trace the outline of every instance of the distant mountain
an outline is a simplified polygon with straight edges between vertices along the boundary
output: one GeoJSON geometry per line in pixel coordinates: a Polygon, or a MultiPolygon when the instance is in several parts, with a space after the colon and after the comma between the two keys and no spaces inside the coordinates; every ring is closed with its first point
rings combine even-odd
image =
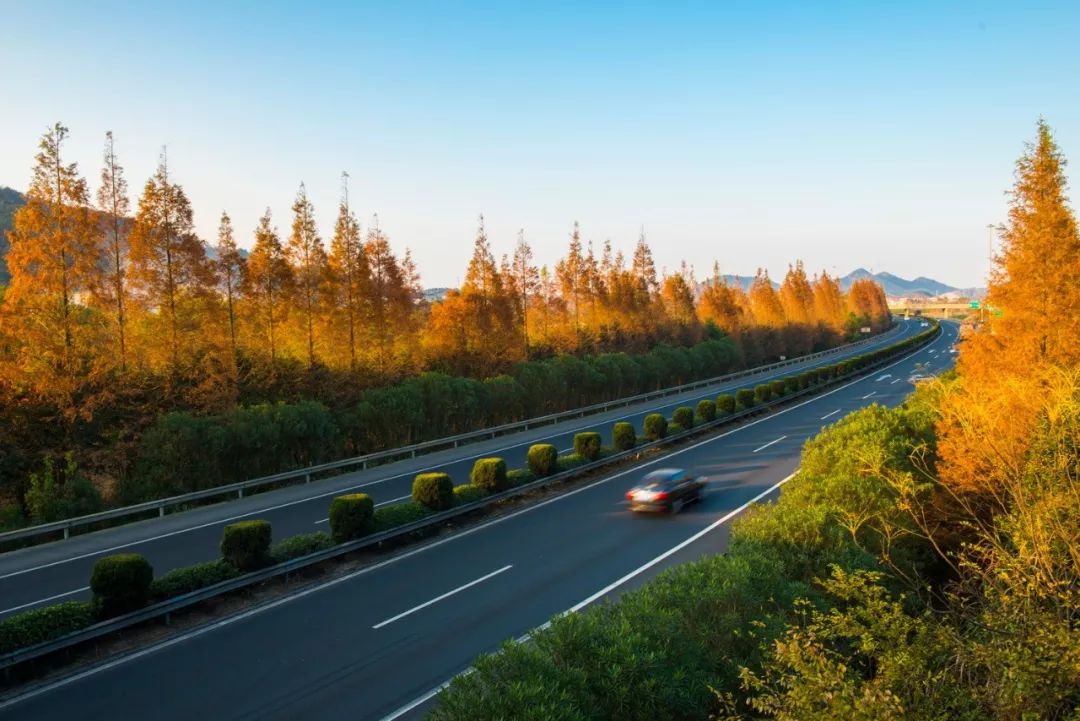
{"type": "Polygon", "coordinates": [[[25,197],[20,193],[10,188],[0,186],[0,285],[6,285],[11,278],[4,259],[9,248],[7,233],[12,229],[14,213],[26,203],[25,197]]]}
{"type": "MultiPolygon", "coordinates": [[[[721,276],[724,284],[730,286],[740,286],[744,292],[748,292],[754,280],[754,275],[736,275],[726,274],[721,276]]],[[[778,289],[781,285],[770,278],[770,281],[774,289],[778,289]]]]}
{"type": "Polygon", "coordinates": [[[863,268],[859,268],[839,279],[842,290],[848,290],[855,280],[867,278],[874,280],[882,287],[887,296],[900,297],[981,297],[986,293],[984,288],[957,288],[933,279],[921,276],[912,280],[907,280],[887,272],[872,273],[863,268]]]}
{"type": "Polygon", "coordinates": [[[443,287],[437,288],[429,288],[423,290],[423,299],[429,302],[434,302],[443,300],[447,295],[451,289],[443,287]]]}

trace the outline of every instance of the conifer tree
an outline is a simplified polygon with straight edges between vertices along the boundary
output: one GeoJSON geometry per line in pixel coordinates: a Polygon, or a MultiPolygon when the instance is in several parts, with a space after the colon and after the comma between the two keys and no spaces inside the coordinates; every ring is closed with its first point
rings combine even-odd
{"type": "Polygon", "coordinates": [[[1061,366],[1075,366],[1080,360],[1080,317],[1063,309],[1080,307],[1080,234],[1067,195],[1066,163],[1046,122],[1039,119],[1036,139],[1017,162],[1008,221],[1000,230],[1001,250],[995,258],[986,304],[994,310],[989,317],[994,335],[1002,339],[1008,338],[1009,362],[1019,368],[1034,363],[1049,363],[1061,366]]]}
{"type": "Polygon", "coordinates": [[[813,318],[814,299],[813,290],[808,280],[801,259],[794,266],[790,266],[780,289],[780,299],[786,321],[790,323],[809,324],[813,318]]]}
{"type": "Polygon", "coordinates": [[[19,369],[25,374],[28,384],[55,398],[65,413],[75,410],[73,404],[79,385],[91,370],[94,349],[89,326],[80,322],[77,304],[99,281],[100,237],[93,225],[88,210],[89,197],[86,182],[79,176],[77,163],[65,164],[62,150],[69,130],[57,122],[42,136],[25,205],[15,213],[7,261],[11,277],[4,299],[4,310],[12,329],[10,341],[19,369]]]}
{"type": "Polygon", "coordinates": [[[705,284],[698,307],[698,317],[704,321],[710,321],[729,335],[736,336],[740,333],[746,321],[743,315],[743,310],[736,296],[735,290],[726,284],[719,270],[719,263],[714,263],[713,275],[709,281],[705,284]]]}
{"type": "Polygon", "coordinates": [[[538,269],[533,263],[533,251],[525,239],[524,230],[520,228],[512,260],[509,266],[509,277],[514,293],[520,320],[525,357],[529,356],[529,317],[530,301],[538,286],[540,281],[538,269]]]}
{"type": "Polygon", "coordinates": [[[767,272],[759,268],[751,285],[749,293],[750,306],[755,323],[763,326],[777,328],[783,325],[785,321],[783,309],[778,296],[773,287],[767,272]]]}
{"type": "Polygon", "coordinates": [[[287,254],[292,266],[296,287],[305,317],[307,338],[308,363],[310,367],[315,365],[315,320],[320,311],[327,277],[327,256],[315,224],[313,207],[306,193],[306,187],[302,182],[297,197],[292,207],[293,214],[292,231],[289,239],[287,254]]]}
{"type": "Polygon", "coordinates": [[[170,369],[173,373],[179,370],[181,334],[189,331],[192,324],[187,302],[206,290],[213,279],[204,244],[194,233],[192,207],[181,186],[171,181],[166,156],[163,151],[156,173],[146,182],[130,237],[130,266],[132,285],[147,309],[164,316],[169,346],[170,369]]]}
{"type": "Polygon", "coordinates": [[[846,318],[845,301],[838,282],[824,271],[819,276],[815,276],[813,284],[814,306],[814,316],[817,321],[826,324],[839,333],[843,331],[846,318]]]}
{"type": "Polygon", "coordinates": [[[235,364],[238,352],[237,335],[236,306],[246,282],[247,262],[241,254],[236,243],[230,217],[223,211],[220,219],[216,252],[217,258],[215,262],[219,287],[225,298],[229,325],[231,356],[235,364]]]}
{"type": "Polygon", "coordinates": [[[356,371],[358,360],[358,345],[359,337],[358,326],[365,314],[363,303],[365,299],[370,297],[370,272],[363,246],[359,223],[349,207],[347,188],[343,193],[330,250],[329,265],[336,292],[336,305],[345,315],[348,343],[350,369],[356,371]]]}
{"type": "Polygon", "coordinates": [[[643,292],[650,296],[656,293],[658,284],[655,266],[650,248],[647,243],[644,229],[642,227],[632,260],[632,270],[640,285],[643,292]]]}
{"type": "Polygon", "coordinates": [[[578,344],[581,339],[581,315],[580,310],[582,293],[585,285],[585,259],[583,255],[579,226],[575,220],[571,235],[570,244],[566,257],[558,262],[555,269],[564,301],[569,305],[574,322],[574,331],[578,344]]]}
{"type": "Polygon", "coordinates": [[[271,361],[276,360],[278,348],[278,330],[286,315],[288,304],[293,288],[293,277],[276,227],[272,225],[271,213],[268,207],[260,220],[255,232],[255,242],[248,259],[245,294],[252,304],[255,318],[254,324],[265,336],[268,342],[271,361]]]}
{"type": "Polygon", "coordinates": [[[411,337],[413,303],[410,290],[406,284],[402,269],[391,249],[387,238],[379,226],[377,215],[370,227],[364,247],[371,275],[370,296],[365,304],[369,314],[365,325],[374,349],[376,366],[383,374],[391,369],[395,337],[406,339],[411,337]]]}
{"type": "Polygon", "coordinates": [[[126,369],[127,353],[126,324],[126,298],[127,292],[125,279],[128,249],[128,216],[130,209],[127,183],[116,157],[112,131],[107,131],[106,136],[103,168],[101,174],[101,185],[97,194],[98,207],[101,212],[101,228],[107,255],[106,263],[108,268],[106,281],[99,291],[109,305],[114,309],[121,370],[126,369]]]}

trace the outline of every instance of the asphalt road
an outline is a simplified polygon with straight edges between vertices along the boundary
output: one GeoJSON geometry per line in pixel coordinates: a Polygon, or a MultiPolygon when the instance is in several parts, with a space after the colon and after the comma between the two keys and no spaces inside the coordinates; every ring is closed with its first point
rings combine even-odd
{"type": "Polygon", "coordinates": [[[504,457],[511,468],[525,466],[528,446],[547,441],[563,451],[572,449],[574,433],[586,430],[599,431],[608,442],[614,421],[629,420],[640,430],[645,414],[658,411],[669,415],[679,405],[695,405],[698,400],[783,376],[895,342],[922,330],[916,321],[902,321],[898,329],[863,347],[819,361],[786,367],[780,372],[722,384],[716,387],[562,423],[378,467],[149,520],[11,552],[0,555],[0,617],[45,604],[87,597],[90,573],[94,563],[103,555],[119,552],[139,552],[149,559],[158,575],[171,569],[217,558],[223,526],[241,518],[261,518],[271,521],[275,540],[301,533],[328,529],[327,512],[332,496],[359,490],[369,493],[379,506],[409,500],[413,477],[424,470],[447,471],[457,483],[466,483],[475,458],[496,455],[504,457]]]}
{"type": "Polygon", "coordinates": [[[755,498],[767,498],[797,467],[802,442],[845,414],[873,402],[896,405],[912,390],[908,378],[926,362],[934,373],[952,364],[947,350],[957,337],[956,325],[944,324],[943,334],[928,347],[870,375],[721,434],[693,443],[662,459],[603,477],[584,487],[410,551],[336,581],[247,612],[0,704],[0,719],[294,719],[323,718],[376,719],[418,717],[425,704],[412,705],[505,639],[518,637],[567,609],[635,587],[670,565],[726,548],[727,520],[755,498]],[[706,500],[675,517],[633,515],[627,511],[622,495],[646,470],[663,466],[684,466],[707,478],[706,500]]]}

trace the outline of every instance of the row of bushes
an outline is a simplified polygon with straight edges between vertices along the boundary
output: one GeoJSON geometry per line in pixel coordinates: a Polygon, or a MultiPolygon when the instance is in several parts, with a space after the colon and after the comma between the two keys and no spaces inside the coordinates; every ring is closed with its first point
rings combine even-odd
{"type": "MultiPolygon", "coordinates": [[[[131,470],[118,484],[118,501],[133,503],[202,489],[348,456],[388,449],[713,377],[745,367],[742,349],[728,336],[718,336],[689,347],[658,346],[645,354],[610,353],[583,357],[568,355],[519,363],[507,374],[482,380],[429,372],[395,385],[366,391],[359,402],[335,409],[315,401],[240,406],[218,416],[197,416],[183,411],[162,415],[142,433],[131,470]]],[[[793,357],[809,349],[784,343],[773,350],[793,357]]],[[[750,353],[751,363],[765,360],[750,353]]]]}
{"type": "MultiPolygon", "coordinates": [[[[314,553],[335,545],[411,523],[455,506],[476,502],[494,493],[597,460],[608,453],[630,450],[639,443],[633,424],[621,420],[612,427],[612,447],[604,447],[599,432],[584,432],[574,435],[574,452],[561,456],[552,444],[535,444],[528,449],[526,469],[509,469],[503,458],[476,459],[467,484],[455,485],[449,474],[438,472],[421,473],[414,479],[411,502],[378,508],[366,493],[347,494],[333,498],[329,511],[330,534],[318,532],[293,536],[272,545],[272,525],[266,520],[249,520],[227,525],[223,531],[219,559],[172,570],[155,580],[150,563],[139,554],[122,554],[101,558],[94,566],[90,582],[91,602],[68,602],[25,612],[0,621],[0,653],[40,643],[84,628],[97,620],[132,611],[150,602],[176,597],[232,578],[240,574],[314,553]]],[[[848,374],[907,349],[923,339],[926,333],[901,344],[792,376],[698,402],[696,409],[685,406],[676,408],[670,421],[658,412],[646,416],[643,423],[643,439],[653,441],[782,396],[848,374]]]]}

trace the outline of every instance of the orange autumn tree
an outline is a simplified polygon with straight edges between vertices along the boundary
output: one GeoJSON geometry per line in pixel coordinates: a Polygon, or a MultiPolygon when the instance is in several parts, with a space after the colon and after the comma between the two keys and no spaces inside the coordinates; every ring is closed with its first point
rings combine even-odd
{"type": "Polygon", "coordinates": [[[87,183],[79,174],[77,163],[64,163],[63,146],[69,130],[58,122],[41,137],[26,204],[15,213],[7,262],[12,277],[4,298],[3,319],[5,334],[13,351],[12,374],[58,404],[65,414],[75,413],[74,400],[81,386],[93,372],[96,365],[109,362],[97,346],[96,324],[89,319],[84,304],[99,281],[100,237],[90,217],[87,183]]]}
{"type": "Polygon", "coordinates": [[[1006,478],[1015,476],[1029,450],[1029,441],[1044,412],[1042,401],[1053,394],[1063,375],[1080,366],[1080,242],[1075,217],[1069,205],[1064,160],[1045,121],[1038,122],[1036,139],[1017,162],[1008,220],[1002,229],[1002,250],[994,259],[986,303],[995,311],[989,316],[989,326],[963,342],[959,362],[960,380],[956,391],[942,402],[941,447],[943,480],[953,488],[994,498],[1006,478]]]}

